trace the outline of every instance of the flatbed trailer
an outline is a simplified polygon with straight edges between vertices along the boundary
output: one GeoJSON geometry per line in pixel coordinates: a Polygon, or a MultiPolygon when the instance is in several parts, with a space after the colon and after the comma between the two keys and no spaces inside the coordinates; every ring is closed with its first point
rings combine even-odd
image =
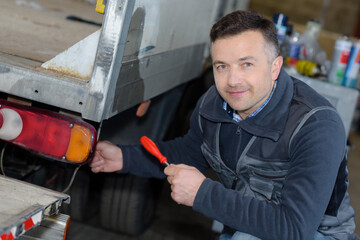
{"type": "MultiPolygon", "coordinates": [[[[70,199],[69,195],[57,192],[18,180],[0,175],[0,240],[11,240],[19,237],[39,226],[46,221],[51,222],[48,218],[52,218],[53,222],[64,222],[63,228],[58,228],[56,236],[58,240],[65,239],[65,230],[70,219],[70,218],[63,215],[60,221],[59,211],[60,207],[64,202],[69,203],[70,199]]],[[[22,239],[26,239],[24,235],[22,239]]],[[[47,238],[48,240],[55,238],[47,238]]]]}

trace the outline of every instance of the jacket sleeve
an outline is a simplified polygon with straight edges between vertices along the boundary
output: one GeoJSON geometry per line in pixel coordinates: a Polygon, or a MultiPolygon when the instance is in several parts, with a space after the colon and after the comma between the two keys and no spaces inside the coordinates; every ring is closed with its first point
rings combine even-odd
{"type": "Polygon", "coordinates": [[[329,111],[321,111],[312,116],[295,136],[290,147],[290,168],[283,185],[281,202],[278,206],[266,200],[261,201],[251,197],[244,197],[237,191],[225,188],[222,184],[206,179],[200,187],[194,202],[193,209],[230,227],[242,232],[245,232],[262,239],[293,240],[311,240],[318,228],[329,202],[335,183],[340,165],[344,158],[345,153],[346,139],[342,121],[338,115],[329,111]]]}
{"type": "MultiPolygon", "coordinates": [[[[190,128],[188,132],[185,136],[177,138],[173,140],[164,142],[160,141],[156,143],[162,154],[167,157],[168,163],[178,164],[181,163],[193,166],[201,171],[205,171],[209,167],[201,152],[202,134],[198,123],[199,113],[199,104],[201,101],[200,99],[190,119],[190,128]]],[[[118,173],[131,173],[138,176],[147,177],[166,178],[163,172],[164,168],[155,157],[150,154],[139,144],[138,145],[120,146],[123,152],[124,166],[122,170],[118,173]]]]}

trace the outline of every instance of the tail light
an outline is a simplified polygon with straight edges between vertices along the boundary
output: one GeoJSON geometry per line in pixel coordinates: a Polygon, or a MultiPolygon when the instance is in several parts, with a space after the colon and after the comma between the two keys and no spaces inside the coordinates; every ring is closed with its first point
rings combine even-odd
{"type": "Polygon", "coordinates": [[[81,164],[87,161],[93,152],[96,142],[96,130],[92,125],[78,119],[52,112],[10,102],[0,99],[0,139],[4,140],[37,153],[57,160],[81,164]]]}

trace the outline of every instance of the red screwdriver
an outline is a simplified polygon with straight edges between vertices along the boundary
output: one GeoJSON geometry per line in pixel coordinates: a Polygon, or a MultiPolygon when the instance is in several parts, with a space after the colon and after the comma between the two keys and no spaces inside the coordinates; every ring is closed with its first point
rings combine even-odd
{"type": "Polygon", "coordinates": [[[169,164],[166,157],[162,155],[160,151],[154,142],[149,138],[145,136],[142,136],[140,139],[140,141],[142,145],[148,152],[154,156],[159,160],[161,164],[166,164],[164,165],[169,166],[169,164]]]}

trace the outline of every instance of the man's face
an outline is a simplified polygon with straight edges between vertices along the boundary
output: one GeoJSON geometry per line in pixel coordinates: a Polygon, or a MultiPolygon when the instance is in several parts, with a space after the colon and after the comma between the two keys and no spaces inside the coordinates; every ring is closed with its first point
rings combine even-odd
{"type": "Polygon", "coordinates": [[[218,91],[225,101],[244,119],[262,105],[271,93],[274,83],[278,76],[282,63],[282,57],[277,57],[274,61],[270,62],[269,57],[266,53],[272,52],[270,51],[265,51],[265,41],[261,33],[257,31],[247,31],[237,35],[219,39],[212,43],[211,50],[212,54],[215,83],[218,91]]]}

